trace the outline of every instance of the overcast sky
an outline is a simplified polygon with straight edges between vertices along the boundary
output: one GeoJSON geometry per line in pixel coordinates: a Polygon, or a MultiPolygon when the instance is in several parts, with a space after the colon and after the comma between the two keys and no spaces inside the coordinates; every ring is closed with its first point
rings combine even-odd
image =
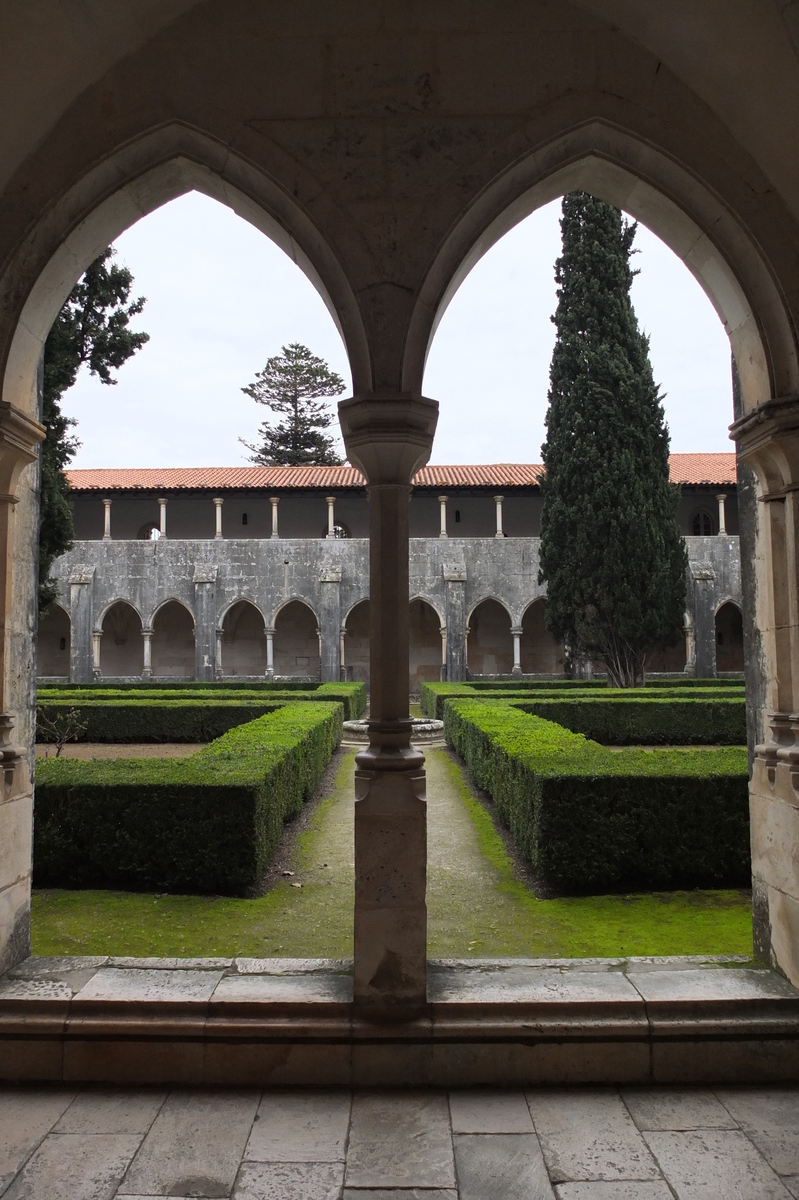
{"type": "MultiPolygon", "coordinates": [[[[193,192],[158,210],[123,234],[117,241],[118,258],[134,272],[134,294],[147,296],[146,307],[133,326],[151,333],[151,341],[119,371],[117,387],[105,387],[84,371],[63,401],[64,412],[76,418],[82,445],[72,464],[76,467],[116,467],[242,465],[249,454],[237,438],[254,439],[260,421],[271,414],[240,391],[284,344],[298,340],[324,359],[352,385],[344,347],[326,307],[306,277],[270,240],[217,202],[193,192]]],[[[441,463],[540,462],[549,365],[555,333],[550,317],[556,305],[553,264],[560,251],[559,200],[525,219],[490,250],[467,277],[442,319],[428,359],[423,392],[440,403],[439,425],[431,461],[441,463]]],[[[726,429],[732,420],[729,342],[714,310],[689,272],[662,242],[639,225],[633,299],[639,322],[650,336],[654,374],[666,395],[665,405],[674,451],[732,450],[726,429]]]]}

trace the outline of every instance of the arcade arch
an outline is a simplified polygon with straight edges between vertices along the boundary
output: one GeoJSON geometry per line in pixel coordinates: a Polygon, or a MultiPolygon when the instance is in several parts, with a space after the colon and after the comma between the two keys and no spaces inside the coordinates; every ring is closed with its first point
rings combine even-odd
{"type": "Polygon", "coordinates": [[[467,632],[467,663],[469,676],[511,674],[513,667],[513,637],[511,633],[511,617],[504,605],[492,598],[486,598],[474,607],[468,621],[467,632]]]}
{"type": "Polygon", "coordinates": [[[276,613],[274,625],[274,673],[279,676],[319,677],[321,665],[320,640],[317,617],[307,603],[295,598],[286,604],[276,613]]]}
{"type": "Polygon", "coordinates": [[[409,666],[410,688],[412,693],[417,693],[422,682],[437,682],[441,679],[442,657],[442,620],[437,612],[428,601],[420,597],[410,600],[409,613],[409,666]]]}
{"type": "Polygon", "coordinates": [[[741,610],[733,601],[727,601],[720,606],[715,615],[716,665],[717,672],[743,672],[744,668],[743,622],[741,610]]]}
{"type": "Polygon", "coordinates": [[[522,674],[563,674],[564,648],[547,628],[545,622],[546,600],[542,598],[531,603],[525,611],[522,620],[520,645],[521,655],[520,660],[522,674]]]}
{"type": "Polygon", "coordinates": [[[100,624],[100,642],[99,667],[101,676],[113,678],[140,678],[144,668],[144,647],[142,633],[142,620],[137,610],[127,601],[117,600],[105,611],[100,624]]]}
{"type": "Polygon", "coordinates": [[[348,613],[343,625],[342,650],[342,673],[344,678],[349,681],[369,683],[369,677],[370,633],[369,634],[370,603],[367,597],[354,605],[348,613]]]}
{"type": "Polygon", "coordinates": [[[157,609],[152,622],[151,657],[153,677],[166,678],[191,679],[195,674],[195,636],[193,615],[183,603],[173,599],[166,602],[157,609]]]}
{"type": "Polygon", "coordinates": [[[40,677],[68,678],[70,671],[70,656],[71,622],[66,610],[59,604],[53,603],[40,615],[37,638],[37,672],[40,677]]]}
{"type": "Polygon", "coordinates": [[[225,676],[240,676],[249,677],[265,675],[267,666],[266,629],[263,615],[251,601],[240,599],[232,604],[225,613],[221,625],[221,636],[218,641],[222,659],[217,665],[218,672],[225,676]]]}

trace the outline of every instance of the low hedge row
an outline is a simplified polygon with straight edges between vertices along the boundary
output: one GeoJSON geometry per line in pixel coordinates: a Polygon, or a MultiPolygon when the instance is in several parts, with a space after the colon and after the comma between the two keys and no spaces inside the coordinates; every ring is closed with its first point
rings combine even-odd
{"type": "Polygon", "coordinates": [[[733,748],[678,751],[627,749],[614,752],[561,726],[508,705],[465,699],[449,701],[444,716],[446,739],[464,761],[476,783],[492,797],[517,846],[543,884],[558,891],[573,893],[634,888],[746,886],[750,876],[747,770],[745,749],[733,748]]]}
{"type": "Polygon", "coordinates": [[[229,681],[198,683],[190,681],[123,684],[49,685],[37,689],[39,701],[56,701],[80,704],[92,701],[103,702],[116,698],[141,699],[213,699],[217,696],[220,701],[252,699],[260,702],[313,701],[340,701],[344,706],[346,719],[355,719],[365,711],[367,696],[365,683],[328,683],[311,687],[306,683],[260,681],[255,680],[235,684],[229,681]]]}
{"type": "Polygon", "coordinates": [[[615,696],[610,698],[594,695],[580,697],[579,702],[575,698],[514,701],[514,707],[549,720],[604,745],[727,745],[740,746],[746,743],[746,714],[744,697],[726,698],[671,697],[665,700],[658,697],[640,698],[636,695],[615,696]]]}
{"type": "Polygon", "coordinates": [[[204,743],[212,741],[238,726],[283,708],[279,700],[242,702],[237,700],[157,699],[116,699],[84,701],[86,700],[40,701],[37,706],[37,741],[44,743],[56,741],[52,731],[44,722],[54,722],[60,715],[73,714],[82,731],[73,741],[98,743],[204,743]]]}
{"type": "Polygon", "coordinates": [[[342,708],[340,703],[292,703],[238,727],[187,759],[82,760],[48,759],[37,763],[34,834],[35,883],[39,886],[80,887],[113,887],[195,893],[244,894],[256,883],[272,859],[284,822],[297,814],[318,783],[341,736],[342,708]]]}

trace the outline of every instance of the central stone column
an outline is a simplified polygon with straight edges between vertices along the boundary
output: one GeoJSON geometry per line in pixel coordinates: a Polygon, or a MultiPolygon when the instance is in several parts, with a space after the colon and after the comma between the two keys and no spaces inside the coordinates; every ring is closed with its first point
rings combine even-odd
{"type": "Polygon", "coordinates": [[[338,408],[348,458],[366,476],[370,510],[370,689],[369,746],[356,757],[355,790],[355,835],[354,992],[359,1014],[377,1020],[411,1020],[426,1004],[426,813],[424,755],[410,744],[409,687],[409,546],[408,509],[412,476],[428,461],[438,414],[438,404],[422,397],[372,395],[343,401],[338,408]]]}

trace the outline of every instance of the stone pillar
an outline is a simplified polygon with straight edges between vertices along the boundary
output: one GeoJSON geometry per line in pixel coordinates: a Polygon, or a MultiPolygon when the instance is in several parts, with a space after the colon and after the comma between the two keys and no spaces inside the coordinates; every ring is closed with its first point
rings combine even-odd
{"type": "Polygon", "coordinates": [[[141,631],[143,640],[143,660],[142,679],[150,679],[152,675],[151,648],[151,642],[153,634],[152,628],[147,627],[143,627],[141,631]]]}
{"type": "Polygon", "coordinates": [[[222,530],[222,506],[224,502],[224,498],[220,497],[213,498],[213,503],[215,507],[215,539],[222,539],[223,535],[222,530]]]}
{"type": "Polygon", "coordinates": [[[159,524],[160,536],[165,538],[167,534],[166,511],[168,502],[167,498],[158,498],[159,510],[159,524]]]}
{"type": "Polygon", "coordinates": [[[686,612],[685,618],[686,665],[685,668],[685,675],[696,675],[696,644],[693,617],[686,612]]]}
{"type": "Polygon", "coordinates": [[[445,677],[447,682],[463,682],[466,678],[466,612],[465,589],[467,577],[465,564],[444,564],[443,569],[446,591],[446,601],[445,616],[447,634],[446,641],[446,673],[445,677]]]}
{"type": "Polygon", "coordinates": [[[429,459],[437,417],[437,403],[417,395],[356,396],[339,404],[339,415],[348,458],[365,475],[370,511],[370,689],[369,746],[356,757],[355,794],[354,995],[358,1013],[376,1020],[408,1020],[421,1012],[426,1004],[426,813],[424,755],[410,743],[409,688],[409,550],[408,511],[412,477],[429,459]]]}
{"type": "Polygon", "coordinates": [[[513,663],[512,674],[519,675],[522,673],[521,668],[521,645],[522,627],[512,627],[511,632],[513,639],[513,663]]]}
{"type": "Polygon", "coordinates": [[[104,498],[102,501],[104,508],[104,527],[103,540],[111,540],[111,510],[112,500],[109,498],[104,498]]]}
{"type": "Polygon", "coordinates": [[[92,673],[95,678],[101,678],[101,641],[103,634],[102,629],[94,629],[92,632],[92,673]]]}
{"type": "Polygon", "coordinates": [[[345,641],[347,634],[346,625],[340,626],[339,643],[340,682],[346,682],[346,668],[345,641]]]}
{"type": "Polygon", "coordinates": [[[441,641],[441,657],[440,680],[446,682],[447,666],[446,668],[447,658],[447,630],[446,625],[441,625],[439,629],[441,641]]]}
{"type": "Polygon", "coordinates": [[[272,496],[274,497],[270,497],[272,522],[271,533],[271,538],[276,540],[279,536],[278,527],[278,511],[279,497],[272,496]]]}
{"type": "Polygon", "coordinates": [[[199,681],[212,681],[215,676],[215,655],[216,647],[215,634],[217,566],[210,564],[196,564],[194,572],[195,658],[195,678],[199,681]]]}
{"type": "Polygon", "coordinates": [[[266,648],[266,657],[267,661],[266,670],[266,675],[269,679],[274,677],[274,640],[275,630],[274,626],[265,626],[266,648]]]}
{"type": "Polygon", "coordinates": [[[495,538],[504,538],[503,523],[503,506],[504,496],[498,494],[494,499],[496,507],[496,529],[495,538]]]}
{"type": "Polygon", "coordinates": [[[755,472],[758,506],[753,587],[749,590],[763,658],[756,668],[766,679],[766,707],[758,726],[767,730],[764,741],[755,745],[750,788],[750,822],[753,882],[753,925],[755,954],[784,972],[794,985],[799,985],[799,711],[799,475],[799,398],[791,397],[773,400],[733,423],[732,433],[738,443],[740,459],[755,472]]]}
{"type": "Polygon", "coordinates": [[[82,567],[72,573],[69,580],[70,594],[70,683],[90,683],[93,678],[93,658],[92,641],[93,615],[92,611],[94,568],[82,567]]]}
{"type": "Polygon", "coordinates": [[[335,539],[335,496],[326,496],[328,522],[327,539],[335,539]]]}
{"type": "Polygon", "coordinates": [[[320,673],[322,682],[339,682],[341,677],[340,636],[341,627],[340,590],[342,572],[340,568],[325,568],[320,575],[320,607],[319,618],[320,640],[320,673]]]}
{"type": "Polygon", "coordinates": [[[448,497],[445,495],[438,497],[440,508],[440,533],[439,535],[442,539],[448,537],[447,526],[447,505],[448,497]]]}
{"type": "Polygon", "coordinates": [[[693,613],[695,656],[695,675],[699,678],[714,678],[716,673],[715,591],[715,570],[709,564],[698,563],[688,566],[693,580],[693,613]]]}
{"type": "Polygon", "coordinates": [[[216,678],[221,678],[223,674],[222,648],[223,642],[223,635],[224,631],[221,626],[216,628],[215,635],[216,645],[215,654],[214,673],[216,678]]]}
{"type": "Polygon", "coordinates": [[[726,535],[726,515],[725,508],[726,494],[717,494],[716,498],[718,505],[719,535],[726,535]]]}

